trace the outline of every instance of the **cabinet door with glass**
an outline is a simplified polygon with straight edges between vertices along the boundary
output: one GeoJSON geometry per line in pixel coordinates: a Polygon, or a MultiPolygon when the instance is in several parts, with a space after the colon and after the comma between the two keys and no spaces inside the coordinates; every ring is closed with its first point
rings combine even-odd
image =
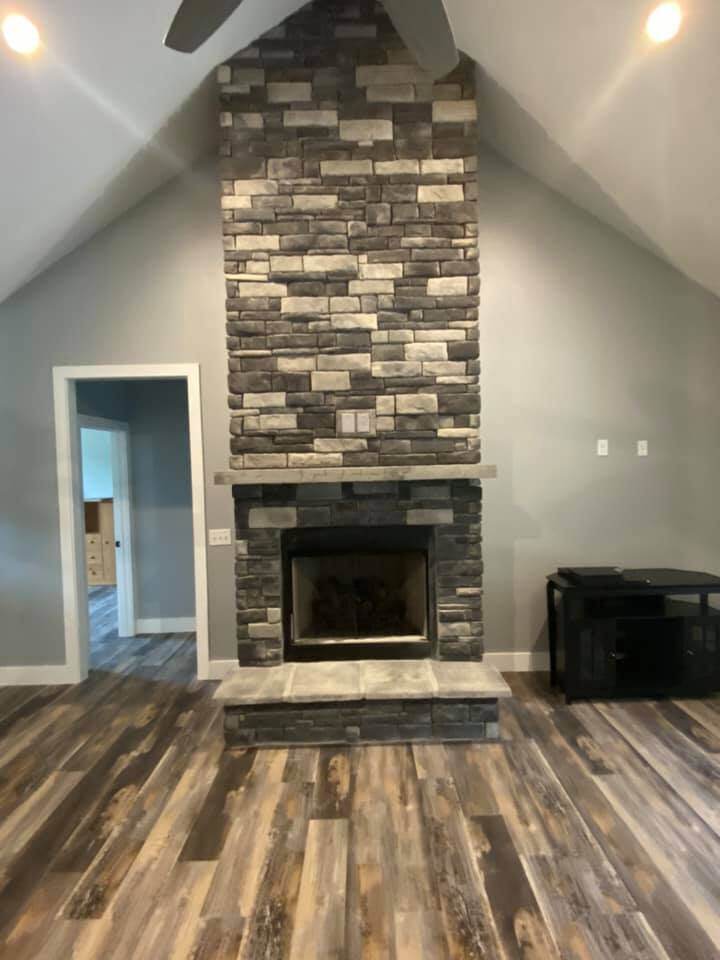
{"type": "Polygon", "coordinates": [[[567,692],[569,696],[583,696],[613,692],[616,681],[616,664],[615,657],[616,637],[614,621],[592,621],[586,620],[573,623],[571,629],[575,635],[570,644],[573,662],[568,671],[569,688],[567,692]]]}
{"type": "Polygon", "coordinates": [[[683,686],[689,689],[699,691],[712,691],[720,688],[720,617],[715,616],[703,618],[695,618],[686,625],[683,656],[683,686]]]}

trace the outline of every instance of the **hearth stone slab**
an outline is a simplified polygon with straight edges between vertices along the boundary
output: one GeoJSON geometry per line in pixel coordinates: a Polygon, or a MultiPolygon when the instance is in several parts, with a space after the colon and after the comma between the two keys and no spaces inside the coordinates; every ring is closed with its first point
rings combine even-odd
{"type": "Polygon", "coordinates": [[[313,662],[307,663],[290,664],[293,670],[285,703],[322,702],[330,697],[334,701],[362,700],[363,683],[359,662],[340,663],[336,662],[313,662]]]}
{"type": "Polygon", "coordinates": [[[221,682],[214,697],[228,706],[308,702],[333,703],[346,700],[413,699],[442,699],[493,700],[512,696],[510,689],[496,669],[482,662],[446,662],[434,660],[369,660],[304,663],[287,663],[273,667],[238,667],[221,682]]]}
{"type": "Polygon", "coordinates": [[[509,688],[496,669],[482,663],[471,663],[459,661],[445,661],[433,660],[429,662],[439,697],[450,699],[458,698],[489,697],[506,697],[511,695],[509,688]],[[504,688],[505,692],[501,692],[500,684],[504,688]]]}
{"type": "Polygon", "coordinates": [[[214,697],[220,699],[225,699],[217,696],[229,680],[228,690],[234,702],[248,704],[282,703],[288,695],[294,672],[294,665],[287,665],[293,668],[289,670],[282,668],[244,667],[233,672],[221,685],[214,697]]]}
{"type": "Polygon", "coordinates": [[[360,661],[364,696],[365,700],[411,700],[432,697],[435,691],[435,683],[429,660],[408,661],[374,660],[375,661],[360,661]]]}

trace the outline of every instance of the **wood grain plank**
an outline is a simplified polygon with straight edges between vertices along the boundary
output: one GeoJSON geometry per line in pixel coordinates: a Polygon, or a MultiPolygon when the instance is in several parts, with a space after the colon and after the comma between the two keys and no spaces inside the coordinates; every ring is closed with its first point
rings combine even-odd
{"type": "Polygon", "coordinates": [[[349,812],[350,790],[350,749],[341,747],[320,748],[315,785],[314,803],[312,819],[347,819],[349,812]]]}
{"type": "MultiPolygon", "coordinates": [[[[532,703],[524,702],[521,707],[535,731],[536,741],[546,758],[549,768],[570,796],[610,867],[622,882],[626,892],[645,916],[672,960],[685,960],[689,957],[711,958],[716,950],[706,932],[687,909],[673,889],[672,885],[631,831],[615,812],[567,742],[554,728],[550,719],[532,703]]],[[[611,898],[618,901],[623,889],[613,881],[611,898]]],[[[597,855],[584,860],[595,872],[600,865],[597,855]]],[[[550,863],[554,851],[550,850],[546,859],[550,863]]],[[[538,888],[533,886],[539,899],[538,888]]]]}
{"type": "Polygon", "coordinates": [[[472,817],[468,822],[470,837],[483,878],[488,899],[504,956],[511,960],[526,960],[530,958],[544,958],[558,960],[560,955],[547,927],[533,891],[504,820],[499,814],[472,817]]]}
{"type": "Polygon", "coordinates": [[[592,706],[578,705],[575,709],[582,712],[585,725],[592,730],[595,738],[605,749],[613,749],[617,775],[599,780],[598,785],[617,815],[630,829],[666,877],[670,878],[678,896],[720,949],[720,876],[717,865],[720,855],[720,842],[714,834],[674,791],[668,789],[666,784],[625,741],[618,738],[613,727],[592,706]]]}
{"type": "Polygon", "coordinates": [[[614,771],[611,754],[605,753],[593,739],[576,714],[567,707],[560,707],[553,710],[552,715],[552,722],[587,768],[588,772],[596,776],[611,775],[614,771]]]}
{"type": "Polygon", "coordinates": [[[177,864],[164,884],[162,900],[150,916],[144,930],[135,947],[133,957],[139,960],[155,960],[159,957],[169,960],[186,960],[197,939],[201,910],[217,865],[212,862],[183,862],[177,864]]]}
{"type": "MultiPolygon", "coordinates": [[[[66,921],[77,926],[71,957],[75,960],[95,960],[99,956],[105,960],[124,960],[135,955],[153,911],[156,907],[176,866],[181,849],[212,784],[223,745],[210,735],[192,754],[187,755],[183,773],[111,901],[100,919],[89,921],[66,921]]],[[[217,865],[209,865],[210,869],[217,869],[217,865]]]]}
{"type": "Polygon", "coordinates": [[[499,960],[503,955],[499,937],[481,874],[476,861],[465,818],[461,815],[459,798],[451,781],[431,779],[422,781],[420,787],[422,798],[424,819],[429,841],[431,870],[437,890],[447,947],[447,956],[453,960],[499,960]]]}
{"type": "Polygon", "coordinates": [[[677,704],[670,701],[664,701],[652,704],[652,708],[658,712],[663,718],[701,750],[715,755],[720,754],[720,734],[715,734],[702,723],[697,721],[692,713],[682,708],[677,704]]]}
{"type": "Polygon", "coordinates": [[[479,760],[485,745],[447,744],[445,748],[453,781],[459,797],[462,809],[466,817],[473,817],[497,814],[499,812],[497,802],[491,786],[485,777],[479,760]]]}
{"type": "Polygon", "coordinates": [[[245,921],[240,917],[218,917],[210,916],[200,918],[194,944],[189,955],[190,960],[237,960],[243,936],[245,921]]]}
{"type": "Polygon", "coordinates": [[[64,914],[69,918],[90,920],[101,917],[127,874],[187,768],[187,761],[208,737],[217,738],[214,732],[218,730],[218,707],[211,701],[193,712],[191,719],[180,727],[175,740],[141,789],[126,817],[113,831],[74,889],[64,908],[64,914]]]}
{"type": "Polygon", "coordinates": [[[249,775],[255,758],[255,751],[228,751],[221,757],[218,770],[214,781],[180,855],[180,860],[198,861],[219,859],[230,825],[234,801],[238,792],[249,775]]]}
{"type": "Polygon", "coordinates": [[[71,888],[78,881],[78,875],[70,874],[56,874],[48,872],[38,881],[15,925],[0,943],[0,960],[31,960],[50,955],[46,950],[46,943],[50,928],[71,888]]]}
{"type": "Polygon", "coordinates": [[[317,748],[291,747],[287,753],[287,760],[283,776],[283,780],[287,782],[306,783],[315,783],[318,775],[319,752],[317,748]]]}
{"type": "Polygon", "coordinates": [[[237,915],[246,919],[252,914],[272,841],[271,830],[277,807],[282,797],[284,785],[282,779],[287,756],[283,750],[263,750],[258,752],[251,771],[234,805],[233,818],[203,910],[203,915],[237,915]]]}
{"type": "Polygon", "coordinates": [[[720,761],[712,755],[699,748],[649,705],[648,704],[613,704],[612,710],[605,704],[598,704],[597,709],[634,748],[710,827],[720,837],[720,761]]]}
{"type": "Polygon", "coordinates": [[[306,960],[311,957],[321,960],[340,960],[345,954],[345,920],[348,838],[348,821],[341,819],[310,820],[309,825],[294,927],[289,956],[289,960],[306,960]]]}
{"type": "Polygon", "coordinates": [[[296,784],[283,782],[270,830],[271,842],[267,845],[265,858],[261,869],[254,903],[248,915],[245,934],[238,960],[284,960],[289,955],[300,888],[310,814],[313,806],[313,785],[309,783],[296,784]]]}
{"type": "Polygon", "coordinates": [[[720,713],[715,709],[705,700],[682,700],[674,701],[674,703],[699,724],[715,739],[720,739],[720,713]]]}

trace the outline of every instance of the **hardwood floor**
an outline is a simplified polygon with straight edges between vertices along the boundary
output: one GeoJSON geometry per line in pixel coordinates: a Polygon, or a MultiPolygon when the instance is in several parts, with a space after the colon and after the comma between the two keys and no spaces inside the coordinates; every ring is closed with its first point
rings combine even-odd
{"type": "Polygon", "coordinates": [[[91,586],[88,592],[89,614],[91,638],[91,644],[99,643],[118,638],[118,619],[117,586],[91,586]]]}
{"type": "Polygon", "coordinates": [[[503,704],[502,743],[224,751],[219,712],[210,695],[215,685],[194,680],[194,646],[191,635],[94,642],[91,678],[75,688],[7,688],[0,690],[0,957],[116,960],[386,958],[474,960],[478,958],[606,958],[691,960],[720,957],[720,701],[565,705],[547,693],[545,676],[509,675],[517,699],[503,704]]]}

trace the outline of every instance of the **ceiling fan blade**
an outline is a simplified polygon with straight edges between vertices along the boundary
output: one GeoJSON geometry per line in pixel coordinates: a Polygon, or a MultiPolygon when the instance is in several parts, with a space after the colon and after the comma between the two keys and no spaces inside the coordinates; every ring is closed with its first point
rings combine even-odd
{"type": "Polygon", "coordinates": [[[164,41],[165,46],[180,52],[190,53],[198,49],[228,18],[243,0],[183,0],[168,31],[164,41]]]}
{"type": "Polygon", "coordinates": [[[443,77],[459,63],[459,56],[443,0],[383,0],[383,4],[396,29],[421,66],[436,79],[443,77]]]}

